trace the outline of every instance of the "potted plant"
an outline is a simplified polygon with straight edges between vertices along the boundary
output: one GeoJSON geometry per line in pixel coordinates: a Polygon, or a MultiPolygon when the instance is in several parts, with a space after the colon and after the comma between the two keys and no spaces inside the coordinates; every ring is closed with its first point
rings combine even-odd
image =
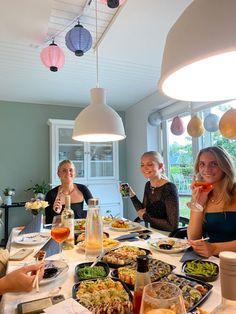
{"type": "Polygon", "coordinates": [[[39,199],[44,200],[46,194],[49,190],[49,184],[44,181],[43,180],[41,184],[35,183],[37,184],[35,184],[31,187],[25,190],[27,192],[31,191],[33,192],[36,199],[39,199]]]}
{"type": "Polygon", "coordinates": [[[4,197],[5,195],[4,200],[4,204],[7,205],[12,205],[12,196],[16,195],[15,194],[15,190],[14,188],[10,188],[8,187],[3,190],[4,197]]]}

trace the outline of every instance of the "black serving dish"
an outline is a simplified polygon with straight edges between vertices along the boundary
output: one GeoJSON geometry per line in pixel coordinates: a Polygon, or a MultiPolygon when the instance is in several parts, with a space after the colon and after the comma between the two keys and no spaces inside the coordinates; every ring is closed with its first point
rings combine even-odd
{"type": "Polygon", "coordinates": [[[182,267],[182,271],[184,272],[187,277],[189,277],[201,280],[206,282],[210,282],[214,281],[218,278],[219,272],[219,266],[215,263],[210,261],[200,260],[188,260],[183,263],[182,267]],[[189,264],[193,266],[193,272],[191,272],[191,269],[188,269],[189,264]],[[197,268],[198,269],[198,273],[196,275],[196,270],[197,268]],[[200,265],[199,269],[198,265],[200,265]],[[194,265],[196,268],[195,270],[194,265]]]}
{"type": "MultiPolygon", "coordinates": [[[[126,310],[125,314],[126,313],[132,314],[133,312],[132,306],[133,296],[128,287],[123,282],[118,279],[114,278],[102,278],[100,279],[96,279],[80,281],[80,282],[72,286],[72,298],[81,303],[82,303],[80,298],[79,300],[76,295],[77,291],[78,291],[80,286],[83,282],[87,284],[87,286],[89,282],[91,282],[104,281],[110,279],[115,282],[117,281],[121,283],[125,291],[127,292],[129,300],[129,306],[131,307],[131,311],[127,311],[127,304],[123,306],[126,310]]],[[[105,304],[109,311],[110,314],[111,312],[111,306],[114,305],[114,301],[111,296],[110,301],[111,299],[111,304],[109,305],[105,304]]],[[[101,286],[101,284],[100,284],[97,292],[94,292],[94,288],[92,293],[93,295],[92,299],[94,300],[95,298],[95,294],[98,293],[99,295],[99,291],[102,291],[101,286]]],[[[102,290],[105,291],[109,291],[109,289],[105,289],[107,290],[102,290]]],[[[108,312],[101,312],[105,314],[108,312]]],[[[87,292],[86,295],[91,293],[87,292]]],[[[113,313],[118,313],[117,311],[113,313]]],[[[97,297],[96,295],[96,299],[97,301],[97,297]]]]}
{"type": "MultiPolygon", "coordinates": [[[[149,271],[151,279],[151,283],[159,280],[170,273],[177,267],[175,266],[167,263],[160,260],[154,259],[151,258],[149,262],[149,271]]],[[[128,278],[127,275],[124,275],[124,280],[123,278],[119,278],[119,268],[117,269],[112,270],[111,275],[114,278],[118,278],[123,281],[124,281],[130,290],[134,290],[134,284],[130,283],[128,278]]],[[[136,272],[136,263],[135,263],[131,266],[124,266],[124,268],[131,269],[135,272],[136,272]]]]}
{"type": "Polygon", "coordinates": [[[209,296],[213,287],[214,286],[210,284],[197,279],[190,278],[183,275],[178,275],[172,273],[160,279],[161,282],[164,281],[172,283],[176,285],[181,289],[183,297],[185,301],[185,304],[189,304],[189,308],[186,308],[187,312],[191,312],[197,307],[205,301],[209,296]],[[196,291],[194,290],[197,290],[199,294],[199,298],[197,300],[196,297],[196,291]],[[198,289],[195,288],[198,287],[198,289]]]}
{"type": "MultiPolygon", "coordinates": [[[[123,261],[123,264],[115,263],[107,261],[106,258],[108,256],[112,256],[113,252],[115,257],[115,253],[119,250],[119,251],[124,247],[129,247],[133,248],[133,246],[128,245],[124,245],[124,246],[117,248],[113,250],[111,250],[104,255],[103,260],[104,261],[112,268],[116,268],[114,269],[124,266],[129,265],[135,262],[136,260],[137,259],[131,260],[129,260],[127,259],[123,261]]],[[[144,248],[136,247],[134,248],[136,248],[144,251],[146,255],[148,255],[152,254],[150,250],[144,248]]],[[[125,253],[124,254],[125,256],[125,253]]]]}
{"type": "Polygon", "coordinates": [[[86,266],[91,266],[93,262],[85,262],[78,264],[75,268],[75,274],[76,278],[80,281],[80,280],[95,279],[100,278],[104,278],[108,276],[110,271],[108,264],[102,261],[98,261],[94,267],[98,266],[102,266],[104,268],[105,274],[104,276],[93,276],[85,278],[84,277],[80,277],[78,273],[80,269],[84,268],[86,266]]]}
{"type": "Polygon", "coordinates": [[[43,279],[46,279],[54,277],[58,272],[58,268],[54,267],[49,267],[51,268],[45,268],[43,276],[43,279]]]}

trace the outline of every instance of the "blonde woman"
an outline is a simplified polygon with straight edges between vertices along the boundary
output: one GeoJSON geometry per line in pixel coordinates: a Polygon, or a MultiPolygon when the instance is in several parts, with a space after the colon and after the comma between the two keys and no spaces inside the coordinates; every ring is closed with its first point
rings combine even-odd
{"type": "Polygon", "coordinates": [[[195,251],[200,255],[206,257],[217,255],[222,251],[236,251],[236,196],[235,173],[235,168],[231,156],[222,147],[214,146],[203,149],[199,152],[195,162],[195,174],[199,173],[203,180],[212,184],[211,188],[206,191],[201,187],[197,187],[192,184],[192,201],[188,205],[191,210],[190,215],[190,222],[188,228],[188,235],[189,241],[195,251]],[[208,242],[201,240],[203,233],[209,238],[208,242]]]}
{"type": "Polygon", "coordinates": [[[71,207],[74,211],[75,219],[82,218],[86,218],[87,211],[84,211],[83,208],[84,201],[88,204],[88,199],[92,198],[92,195],[88,188],[84,185],[75,183],[73,181],[76,173],[74,164],[69,160],[62,160],[59,165],[57,173],[61,181],[61,185],[54,188],[47,193],[45,200],[48,201],[49,205],[45,210],[46,219],[46,223],[51,223],[54,216],[60,214],[64,208],[65,202],[65,195],[71,195],[71,207]]]}
{"type": "Polygon", "coordinates": [[[143,203],[138,199],[132,188],[130,188],[130,194],[131,200],[137,212],[139,217],[145,221],[149,222],[151,227],[165,231],[173,231],[178,227],[179,211],[178,193],[175,185],[169,181],[165,174],[162,156],[158,152],[152,151],[147,151],[141,157],[140,169],[143,175],[148,181],[145,186],[143,198],[143,203]]]}

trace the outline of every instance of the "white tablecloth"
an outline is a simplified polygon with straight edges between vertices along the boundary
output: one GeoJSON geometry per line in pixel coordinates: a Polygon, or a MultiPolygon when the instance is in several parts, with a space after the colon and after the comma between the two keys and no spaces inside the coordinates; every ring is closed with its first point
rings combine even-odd
{"type": "MultiPolygon", "coordinates": [[[[29,293],[7,293],[2,297],[1,308],[1,313],[11,314],[12,313],[16,313],[17,304],[27,301],[40,298],[46,297],[49,295],[63,294],[67,298],[72,297],[72,287],[75,283],[75,274],[74,270],[76,265],[85,260],[84,252],[80,251],[76,246],[74,250],[64,251],[63,254],[69,266],[69,270],[64,277],[59,277],[55,280],[45,285],[40,285],[40,292],[35,292],[35,290],[29,293]]],[[[221,301],[220,283],[219,278],[213,283],[213,288],[211,293],[207,300],[203,303],[202,308],[210,312],[221,301]]],[[[152,250],[153,254],[153,258],[156,258],[176,266],[175,273],[181,274],[181,267],[182,263],[179,262],[183,254],[183,252],[176,254],[165,254],[152,250]]],[[[8,272],[27,263],[33,262],[33,254],[32,254],[22,261],[18,262],[10,261],[8,265],[8,272]]],[[[12,230],[12,239],[10,248],[11,254],[18,250],[21,246],[13,242],[19,232],[15,229],[12,230]]],[[[149,249],[148,241],[142,240],[134,242],[122,242],[122,245],[129,245],[141,247],[149,249]]],[[[104,231],[109,233],[111,238],[125,234],[122,232],[117,232],[105,227],[104,231]]],[[[163,237],[163,234],[154,231],[151,236],[152,238],[163,237]]],[[[213,257],[209,259],[218,264],[220,259],[213,257]]],[[[56,259],[59,257],[55,255],[48,258],[49,259],[56,259]]],[[[36,251],[40,248],[37,246],[31,246],[36,251]]]]}

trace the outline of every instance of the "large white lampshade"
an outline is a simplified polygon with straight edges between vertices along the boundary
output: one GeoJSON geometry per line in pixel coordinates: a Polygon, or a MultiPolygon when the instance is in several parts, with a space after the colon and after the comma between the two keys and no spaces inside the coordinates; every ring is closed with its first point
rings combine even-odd
{"type": "Polygon", "coordinates": [[[116,141],[124,139],[126,137],[121,117],[117,114],[118,113],[106,104],[105,95],[105,90],[102,88],[94,88],[90,90],[91,96],[91,104],[81,111],[77,117],[75,123],[72,137],[74,140],[86,142],[101,142],[116,141]]]}
{"type": "Polygon", "coordinates": [[[212,101],[232,99],[236,97],[236,87],[235,89],[236,76],[236,0],[194,0],[186,9],[170,30],[167,37],[163,57],[161,75],[159,86],[163,93],[172,98],[188,101],[212,101]]]}

